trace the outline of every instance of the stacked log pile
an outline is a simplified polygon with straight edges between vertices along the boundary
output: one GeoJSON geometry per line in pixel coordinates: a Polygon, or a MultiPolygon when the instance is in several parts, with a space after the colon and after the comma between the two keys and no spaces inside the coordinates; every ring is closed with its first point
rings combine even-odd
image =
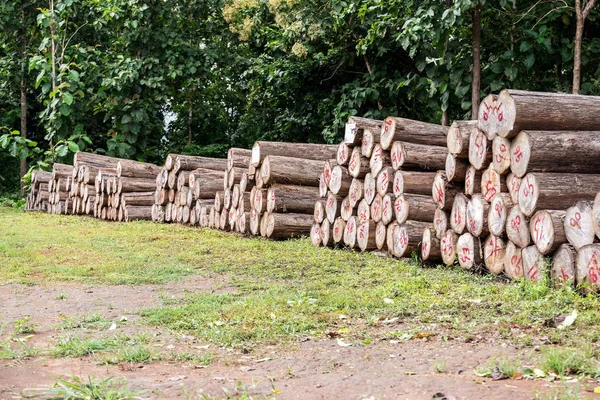
{"type": "Polygon", "coordinates": [[[68,194],[71,175],[72,175],[73,167],[65,164],[55,163],[53,166],[52,176],[48,183],[49,197],[49,205],[47,212],[58,214],[67,214],[69,203],[69,194],[68,194]]]}
{"type": "MultiPolygon", "coordinates": [[[[402,118],[388,117],[383,121],[361,118],[353,118],[348,121],[344,141],[339,144],[335,164],[328,173],[329,165],[325,164],[323,176],[325,185],[321,192],[323,199],[315,203],[314,222],[311,231],[311,241],[317,246],[341,245],[362,250],[383,250],[396,257],[405,257],[418,250],[424,230],[430,230],[438,207],[431,195],[437,172],[446,166],[446,129],[440,126],[402,118]]],[[[431,241],[435,248],[427,249],[428,259],[440,258],[436,237],[431,241]]]]}
{"type": "MultiPolygon", "coordinates": [[[[154,172],[152,181],[153,201],[149,209],[149,217],[156,222],[170,222],[182,224],[207,226],[206,220],[207,207],[213,204],[216,193],[223,189],[223,171],[228,169],[226,159],[197,156],[169,154],[166,159],[163,167],[154,172]]],[[[129,199],[130,204],[133,199],[129,199]]]]}
{"type": "Polygon", "coordinates": [[[50,197],[49,186],[52,179],[52,172],[42,171],[34,171],[32,174],[30,191],[26,199],[25,211],[49,211],[49,201],[50,197]]]}

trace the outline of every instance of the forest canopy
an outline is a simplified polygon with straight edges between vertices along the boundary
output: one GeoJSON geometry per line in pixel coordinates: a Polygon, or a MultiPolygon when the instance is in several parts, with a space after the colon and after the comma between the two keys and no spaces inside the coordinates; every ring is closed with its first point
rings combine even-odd
{"type": "Polygon", "coordinates": [[[594,0],[356,0],[4,0],[0,6],[0,193],[19,188],[19,159],[28,159],[22,170],[49,166],[53,161],[69,162],[78,149],[158,163],[170,152],[223,157],[230,146],[249,147],[257,139],[333,143],[340,140],[347,117],[356,115],[382,119],[391,115],[438,123],[471,118],[473,87],[476,97],[506,88],[600,95],[600,11],[594,0]],[[480,79],[474,73],[474,53],[480,61],[480,79]],[[580,66],[579,89],[573,79],[578,62],[580,66]],[[577,38],[582,39],[579,62],[576,49],[577,38]]]}

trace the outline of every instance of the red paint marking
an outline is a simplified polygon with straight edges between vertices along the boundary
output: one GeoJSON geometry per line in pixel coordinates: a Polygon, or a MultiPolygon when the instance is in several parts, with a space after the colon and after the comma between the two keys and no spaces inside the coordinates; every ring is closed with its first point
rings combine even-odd
{"type": "Polygon", "coordinates": [[[559,282],[565,282],[569,279],[570,279],[569,275],[565,273],[564,269],[561,266],[560,270],[560,274],[557,278],[559,282]]]}
{"type": "Polygon", "coordinates": [[[515,160],[517,163],[520,162],[523,157],[523,154],[521,149],[520,146],[517,146],[514,153],[513,153],[515,156],[515,160]]]}
{"type": "Polygon", "coordinates": [[[461,220],[461,216],[459,212],[458,212],[454,214],[456,215],[455,216],[454,220],[456,224],[460,224],[462,219],[461,220]]]}
{"type": "Polygon", "coordinates": [[[517,215],[511,222],[512,227],[519,233],[520,233],[520,227],[521,219],[519,215],[517,215]]]}
{"type": "Polygon", "coordinates": [[[462,253],[463,253],[460,259],[462,263],[466,263],[471,261],[471,257],[469,256],[470,252],[470,249],[466,247],[463,247],[462,249],[462,253]]]}
{"type": "Polygon", "coordinates": [[[577,227],[580,229],[582,229],[580,222],[581,220],[581,214],[578,212],[576,212],[574,218],[570,218],[570,225],[573,227],[577,227]]]}
{"type": "Polygon", "coordinates": [[[516,275],[520,275],[521,273],[521,266],[522,258],[520,258],[516,255],[513,255],[510,260],[511,264],[513,264],[516,275]]]}
{"type": "Polygon", "coordinates": [[[479,133],[477,133],[475,140],[476,154],[481,157],[483,154],[483,135],[479,133]]]}
{"type": "Polygon", "coordinates": [[[528,275],[531,280],[535,280],[539,272],[539,270],[537,267],[537,263],[533,265],[528,272],[528,275]]]}
{"type": "Polygon", "coordinates": [[[475,233],[475,222],[474,220],[470,220],[469,223],[469,225],[471,229],[472,234],[474,231],[475,233]]]}
{"type": "Polygon", "coordinates": [[[385,133],[387,133],[392,124],[392,121],[391,120],[387,120],[385,121],[385,125],[384,129],[385,133]]]}
{"type": "Polygon", "coordinates": [[[497,213],[499,218],[503,217],[502,216],[502,206],[501,204],[497,202],[494,207],[497,213]]]}
{"type": "Polygon", "coordinates": [[[540,226],[537,225],[542,222],[540,218],[539,217],[535,219],[534,226],[534,230],[536,234],[536,243],[541,241],[541,240],[543,237],[543,231],[540,226]]]}

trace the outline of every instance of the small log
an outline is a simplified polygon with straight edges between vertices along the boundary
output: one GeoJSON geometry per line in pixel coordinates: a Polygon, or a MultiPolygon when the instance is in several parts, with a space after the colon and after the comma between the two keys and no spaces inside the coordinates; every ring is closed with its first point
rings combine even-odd
{"type": "Polygon", "coordinates": [[[489,233],[487,217],[489,212],[489,203],[485,200],[481,194],[476,194],[468,201],[466,209],[466,216],[467,220],[466,227],[469,232],[476,237],[485,236],[489,233]]]}
{"type": "Polygon", "coordinates": [[[259,234],[261,215],[262,214],[258,213],[254,208],[250,212],[250,233],[255,236],[259,234]]]}
{"type": "Polygon", "coordinates": [[[437,208],[434,213],[434,218],[433,225],[436,232],[436,237],[441,239],[443,234],[448,230],[448,215],[444,210],[437,208]]]}
{"type": "Polygon", "coordinates": [[[382,220],[383,197],[380,194],[376,195],[370,207],[370,209],[371,219],[376,222],[378,222],[382,220]]]}
{"type": "Polygon", "coordinates": [[[326,213],[325,204],[324,202],[319,200],[314,203],[314,209],[313,214],[314,222],[321,224],[326,217],[326,213]]]}
{"type": "Polygon", "coordinates": [[[509,195],[505,193],[499,193],[492,198],[487,217],[489,232],[495,236],[504,236],[506,221],[509,209],[514,207],[509,195]]]}
{"type": "Polygon", "coordinates": [[[322,245],[326,247],[333,245],[332,225],[329,221],[330,220],[325,219],[321,225],[321,227],[322,245]]]}
{"type": "Polygon", "coordinates": [[[124,209],[124,221],[129,222],[135,220],[152,220],[152,206],[125,206],[124,209]]]}
{"type": "Polygon", "coordinates": [[[376,132],[380,132],[383,121],[353,116],[348,119],[345,127],[345,131],[344,142],[356,146],[360,145],[364,131],[369,130],[376,132]]]}
{"type": "Polygon", "coordinates": [[[536,246],[529,246],[522,249],[522,257],[524,273],[525,278],[534,281],[539,281],[545,278],[547,273],[546,268],[545,260],[543,256],[539,251],[536,246]]]}
{"type": "Polygon", "coordinates": [[[238,223],[237,221],[238,231],[242,234],[246,234],[249,232],[250,218],[250,212],[240,213],[238,223]]]}
{"type": "MultiPolygon", "coordinates": [[[[455,232],[451,230],[447,230],[441,237],[440,241],[441,253],[442,260],[444,264],[449,266],[454,264],[457,258],[457,243],[459,236],[455,232]]],[[[436,237],[438,236],[438,232],[436,229],[436,237]]]]}
{"type": "Polygon", "coordinates": [[[367,203],[365,199],[362,199],[358,204],[356,216],[357,216],[357,223],[359,224],[368,221],[371,217],[370,205],[367,203]]]}
{"type": "Polygon", "coordinates": [[[408,220],[403,224],[399,224],[394,231],[394,244],[392,254],[397,258],[409,256],[413,252],[418,251],[420,243],[422,239],[423,230],[429,226],[429,223],[418,221],[412,221],[408,220]]]}
{"type": "MultiPolygon", "coordinates": [[[[85,164],[93,166],[99,168],[116,168],[117,164],[122,159],[93,153],[79,151],[75,153],[73,160],[73,167],[79,168],[79,164],[85,164]]],[[[69,172],[70,175],[72,173],[72,169],[69,172]]]]}
{"type": "Polygon", "coordinates": [[[323,168],[322,175],[320,175],[320,180],[324,179],[326,186],[328,186],[329,187],[331,179],[332,171],[335,166],[335,162],[327,160],[323,162],[323,168]]]}
{"type": "Polygon", "coordinates": [[[461,182],[465,181],[467,172],[470,166],[465,160],[459,160],[449,153],[446,158],[445,169],[446,175],[449,182],[461,182]]]}
{"type": "Polygon", "coordinates": [[[379,143],[381,130],[364,130],[361,141],[361,154],[365,157],[370,158],[377,143],[379,143]]]}
{"type": "Polygon", "coordinates": [[[567,285],[573,285],[576,281],[576,251],[570,246],[566,244],[562,244],[555,252],[552,259],[551,274],[551,278],[553,279],[555,286],[560,287],[567,285]]]}
{"type": "Polygon", "coordinates": [[[311,243],[316,247],[318,247],[322,246],[322,241],[323,239],[321,229],[321,225],[315,222],[311,227],[310,236],[311,243]]]}
{"type": "Polygon", "coordinates": [[[154,190],[156,186],[154,180],[146,180],[134,178],[119,178],[118,183],[118,187],[116,193],[141,192],[154,190]]]}
{"type": "Polygon", "coordinates": [[[375,235],[375,240],[377,249],[382,250],[386,249],[387,230],[387,226],[381,221],[377,223],[375,235]]]}
{"type": "Polygon", "coordinates": [[[483,171],[481,178],[481,193],[484,197],[487,202],[490,202],[491,200],[497,193],[506,192],[508,191],[505,181],[500,174],[493,169],[493,165],[490,165],[487,169],[483,171]]]}
{"type": "Polygon", "coordinates": [[[388,193],[393,193],[394,176],[394,172],[391,166],[383,169],[377,174],[376,183],[376,187],[377,193],[383,196],[388,193]]]}
{"type": "Polygon", "coordinates": [[[459,235],[463,234],[466,230],[467,218],[467,204],[469,200],[465,195],[461,193],[457,193],[454,200],[450,214],[450,226],[453,231],[459,235]]]}
{"type": "Polygon", "coordinates": [[[333,230],[332,235],[334,244],[335,243],[341,243],[343,240],[344,233],[346,225],[346,221],[344,221],[341,217],[336,219],[333,226],[333,230]]]}
{"type": "Polygon", "coordinates": [[[480,193],[481,187],[482,172],[476,170],[474,166],[468,166],[465,177],[464,194],[470,196],[476,193],[480,193]]]}
{"type": "Polygon", "coordinates": [[[327,197],[326,204],[325,202],[326,208],[326,217],[331,224],[333,224],[338,216],[340,216],[340,211],[341,205],[343,198],[336,195],[330,192],[327,197]]]}
{"type": "MultiPolygon", "coordinates": [[[[254,203],[254,209],[260,214],[261,214],[265,213],[267,209],[266,190],[262,189],[258,189],[255,191],[253,205],[254,203]]],[[[314,209],[314,202],[313,204],[313,211],[314,209]]]]}
{"type": "Polygon", "coordinates": [[[314,209],[314,204],[318,196],[318,192],[316,188],[308,186],[288,185],[274,184],[267,190],[266,201],[266,211],[270,213],[283,213],[287,212],[300,213],[311,213],[314,209]]]}
{"type": "Polygon", "coordinates": [[[233,189],[231,191],[231,200],[232,206],[233,208],[237,208],[240,198],[239,184],[235,184],[233,187],[233,189]]]}
{"type": "Polygon", "coordinates": [[[258,189],[262,189],[265,185],[265,181],[263,176],[262,173],[261,168],[258,168],[256,171],[254,179],[255,185],[258,189]]]}
{"type": "Polygon", "coordinates": [[[371,219],[362,223],[357,226],[357,245],[361,251],[373,250],[377,248],[376,243],[376,225],[371,219]]]}
{"type": "Polygon", "coordinates": [[[522,179],[517,177],[514,173],[509,173],[506,180],[507,187],[510,197],[511,200],[513,204],[518,204],[518,196],[522,179]]]}
{"type": "Polygon", "coordinates": [[[387,226],[394,218],[394,213],[395,209],[394,205],[395,201],[395,197],[389,193],[382,196],[382,217],[380,222],[382,222],[387,226]]]}
{"type": "Polygon", "coordinates": [[[382,169],[391,166],[392,162],[389,153],[384,151],[378,142],[374,147],[372,153],[370,157],[369,162],[370,171],[373,176],[377,176],[382,169]]]}
{"type": "Polygon", "coordinates": [[[527,217],[521,212],[518,206],[514,206],[509,211],[506,223],[506,232],[509,240],[516,244],[518,247],[523,248],[529,246],[530,242],[529,226],[527,217]]]}
{"type": "MultiPolygon", "coordinates": [[[[132,177],[141,178],[156,179],[156,177],[160,172],[162,168],[156,165],[149,163],[141,162],[133,160],[118,160],[116,167],[116,176],[120,178],[121,177],[132,177]]],[[[88,170],[85,177],[88,182],[92,179],[93,175],[88,170]]]]}
{"type": "MultiPolygon", "coordinates": [[[[231,198],[231,191],[229,188],[224,191],[223,202],[223,208],[227,210],[229,210],[230,209],[232,205],[231,198]]],[[[266,206],[266,202],[265,200],[265,204],[266,206]]]]}
{"type": "Polygon", "coordinates": [[[386,233],[386,245],[387,251],[389,255],[394,255],[394,247],[397,242],[397,234],[399,226],[399,224],[398,223],[394,221],[387,226],[386,233]]]}
{"type": "Polygon", "coordinates": [[[235,184],[239,184],[241,180],[243,175],[246,173],[246,168],[234,167],[228,171],[227,177],[228,181],[227,186],[231,189],[235,184]]]}
{"type": "Polygon", "coordinates": [[[393,193],[396,197],[403,193],[419,194],[426,195],[431,195],[431,189],[436,178],[437,172],[429,172],[407,171],[399,170],[394,173],[393,193]]]}
{"type": "Polygon", "coordinates": [[[501,274],[504,270],[505,244],[503,240],[499,237],[493,235],[489,235],[486,239],[484,243],[484,263],[488,271],[492,274],[497,275],[501,274]]]}
{"type": "Polygon", "coordinates": [[[240,192],[243,193],[251,190],[254,185],[254,180],[250,180],[247,172],[245,172],[242,176],[239,183],[240,187],[240,192]]]}
{"type": "Polygon", "coordinates": [[[395,171],[401,168],[406,169],[429,170],[444,170],[446,165],[447,151],[446,147],[436,146],[425,144],[418,144],[398,141],[393,143],[391,151],[392,156],[391,160],[391,164],[395,171]]]}
{"type": "Polygon", "coordinates": [[[227,169],[238,168],[242,168],[247,169],[248,166],[251,160],[252,150],[239,148],[231,148],[228,150],[227,161],[227,169]]]}
{"type": "Polygon", "coordinates": [[[504,260],[504,267],[505,275],[509,278],[514,280],[515,279],[522,278],[524,275],[522,255],[522,249],[509,240],[506,244],[504,260]]]}
{"type": "Polygon", "coordinates": [[[584,96],[576,94],[565,94],[534,92],[523,91],[519,90],[505,89],[494,99],[486,97],[479,108],[478,127],[489,135],[497,135],[509,138],[517,135],[520,131],[529,129],[548,130],[595,130],[600,126],[600,115],[592,111],[600,108],[600,99],[595,96],[584,96]]]}
{"type": "Polygon", "coordinates": [[[434,180],[432,187],[432,196],[437,205],[445,211],[450,211],[455,197],[457,193],[461,193],[459,188],[448,183],[446,176],[444,171],[438,171],[434,180]]]}
{"type": "Polygon", "coordinates": [[[397,222],[401,224],[408,220],[427,222],[433,222],[435,213],[437,209],[437,205],[430,196],[409,194],[407,193],[396,197],[393,206],[393,211],[397,222]]]}
{"type": "Polygon", "coordinates": [[[346,223],[343,238],[344,244],[350,248],[356,247],[356,240],[357,220],[355,216],[351,216],[346,223]]]}
{"type": "Polygon", "coordinates": [[[354,210],[354,208],[350,206],[350,201],[348,196],[343,199],[341,204],[340,215],[343,220],[347,222],[352,215],[354,210]]]}
{"type": "Polygon", "coordinates": [[[593,217],[593,203],[586,201],[579,201],[572,207],[566,210],[566,214],[564,216],[564,232],[569,243],[577,250],[586,245],[591,244],[594,242],[595,235],[593,217]]]}
{"type": "Polygon", "coordinates": [[[353,146],[346,144],[348,143],[341,142],[338,146],[338,148],[336,156],[336,160],[337,164],[341,166],[345,166],[349,163],[353,147],[353,146]]]}
{"type": "Polygon", "coordinates": [[[171,170],[168,175],[167,182],[167,187],[170,189],[175,189],[177,185],[178,175],[178,174],[175,170],[171,170]]]}
{"type": "Polygon", "coordinates": [[[355,208],[360,201],[363,197],[364,193],[364,188],[362,182],[356,178],[352,180],[348,196],[350,208],[355,208]]]}
{"type": "Polygon", "coordinates": [[[472,129],[477,127],[477,120],[473,120],[469,121],[454,121],[450,127],[446,139],[446,143],[449,154],[450,154],[456,158],[463,159],[468,159],[469,140],[472,129]]]}
{"type": "Polygon", "coordinates": [[[438,125],[396,117],[388,117],[383,121],[380,138],[380,142],[384,150],[389,149],[394,141],[402,141],[408,143],[412,143],[439,146],[445,147],[447,141],[446,136],[448,128],[438,125]]]}
{"type": "Polygon", "coordinates": [[[316,161],[335,159],[337,154],[338,146],[335,145],[300,143],[278,142],[256,141],[252,148],[251,165],[257,167],[262,164],[268,156],[277,156],[289,158],[290,154],[297,154],[302,156],[301,159],[316,161]]]}
{"type": "Polygon", "coordinates": [[[152,206],[155,202],[155,197],[154,192],[149,191],[147,192],[139,192],[123,193],[121,197],[121,203],[126,206],[152,206]]]}
{"type": "Polygon", "coordinates": [[[361,155],[359,147],[355,147],[352,152],[351,158],[348,165],[348,173],[353,177],[359,179],[363,179],[366,174],[370,171],[370,160],[367,158],[361,155]]]}
{"type": "Polygon", "coordinates": [[[469,142],[469,163],[474,166],[478,170],[486,169],[492,161],[492,147],[487,138],[484,132],[476,128],[471,131],[469,142]]]}
{"type": "Polygon", "coordinates": [[[223,208],[224,196],[224,192],[222,191],[218,191],[220,192],[216,192],[214,198],[214,205],[215,211],[220,212],[223,208]]]}
{"type": "Polygon", "coordinates": [[[182,155],[178,155],[176,158],[175,163],[172,170],[176,173],[180,171],[189,171],[194,170],[200,168],[210,169],[212,170],[223,171],[227,169],[227,159],[214,158],[208,157],[194,156],[182,155]]]}
{"type": "Polygon", "coordinates": [[[428,227],[423,230],[423,234],[421,242],[421,257],[423,261],[437,262],[442,260],[440,240],[435,237],[435,233],[432,227],[428,227]]]}
{"type": "MultiPolygon", "coordinates": [[[[368,204],[371,204],[377,192],[377,184],[376,180],[370,172],[365,177],[363,184],[364,199],[366,200],[368,204]]],[[[384,172],[382,171],[379,175],[380,175],[384,172]]]]}
{"type": "Polygon", "coordinates": [[[262,162],[260,174],[265,184],[271,184],[276,183],[301,185],[319,187],[319,177],[322,171],[323,165],[323,161],[281,156],[276,156],[268,155],[262,162]]]}
{"type": "Polygon", "coordinates": [[[344,167],[338,165],[332,169],[331,176],[329,184],[329,190],[337,195],[344,196],[348,194],[353,179],[348,172],[348,169],[344,167]]]}
{"type": "Polygon", "coordinates": [[[230,222],[229,215],[229,210],[223,210],[220,215],[219,224],[220,229],[226,231],[230,231],[233,229],[232,228],[229,223],[230,222]]]}
{"type": "Polygon", "coordinates": [[[191,171],[181,171],[177,176],[176,190],[180,191],[183,186],[188,186],[190,174],[191,171]]]}
{"type": "Polygon", "coordinates": [[[551,209],[564,210],[568,208],[578,201],[593,199],[600,185],[600,175],[582,174],[550,173],[543,173],[529,173],[524,177],[520,186],[518,201],[519,206],[524,214],[528,216],[532,215],[536,209],[551,209]]]}
{"type": "Polygon", "coordinates": [[[465,233],[458,238],[456,246],[457,250],[457,258],[460,266],[465,269],[478,269],[482,266],[484,262],[480,239],[471,235],[470,233],[465,233]]]}

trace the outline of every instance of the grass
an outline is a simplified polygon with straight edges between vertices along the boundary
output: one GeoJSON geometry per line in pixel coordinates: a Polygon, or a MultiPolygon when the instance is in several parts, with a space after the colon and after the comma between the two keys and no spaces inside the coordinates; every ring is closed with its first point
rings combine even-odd
{"type": "MultiPolygon", "coordinates": [[[[100,284],[128,284],[161,283],[181,279],[193,274],[204,276],[226,276],[235,290],[225,292],[201,292],[174,299],[162,293],[163,305],[139,311],[146,323],[193,335],[202,340],[222,346],[251,348],[253,343],[279,343],[308,336],[320,338],[332,332],[342,336],[345,342],[366,346],[376,338],[410,340],[427,335],[468,341],[480,335],[527,346],[590,348],[590,358],[598,358],[600,299],[595,295],[581,295],[570,288],[554,289],[550,283],[534,283],[527,281],[508,283],[494,276],[474,274],[459,268],[435,267],[422,269],[416,261],[400,261],[369,254],[312,247],[308,239],[275,242],[259,239],[242,239],[222,232],[146,222],[121,224],[99,221],[92,218],[26,213],[7,208],[0,209],[0,283],[36,284],[68,281],[100,284]],[[579,315],[573,326],[559,330],[547,323],[556,316],[569,314],[576,309],[579,315]]],[[[111,346],[107,342],[95,343],[66,342],[62,344],[65,354],[94,354],[111,346]]],[[[91,320],[64,322],[65,328],[82,326],[92,330],[96,323],[91,320]]],[[[568,373],[576,373],[580,368],[567,367],[568,373]]],[[[103,326],[101,317],[96,324],[103,326]]]]}
{"type": "Polygon", "coordinates": [[[115,378],[101,379],[96,379],[88,376],[86,380],[76,376],[66,379],[58,378],[51,388],[33,389],[27,389],[24,391],[27,398],[42,398],[50,400],[68,399],[71,400],[89,400],[93,399],[114,400],[143,399],[144,391],[134,391],[128,387],[124,381],[113,379],[115,378]]]}

